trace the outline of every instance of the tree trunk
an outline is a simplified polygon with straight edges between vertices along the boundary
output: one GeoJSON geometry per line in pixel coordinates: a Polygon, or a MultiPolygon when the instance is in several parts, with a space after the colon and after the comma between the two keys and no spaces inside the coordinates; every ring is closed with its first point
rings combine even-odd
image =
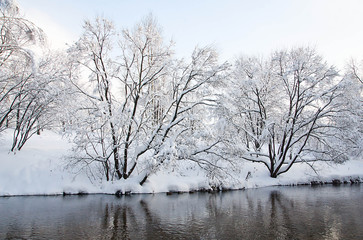
{"type": "Polygon", "coordinates": [[[147,173],[142,180],[141,180],[139,184],[142,186],[146,181],[148,177],[147,173]]]}
{"type": "Polygon", "coordinates": [[[118,179],[120,179],[122,178],[122,174],[120,170],[119,156],[117,140],[115,131],[114,126],[112,122],[110,122],[111,131],[113,144],[112,146],[113,148],[113,153],[114,159],[115,169],[118,179]]]}

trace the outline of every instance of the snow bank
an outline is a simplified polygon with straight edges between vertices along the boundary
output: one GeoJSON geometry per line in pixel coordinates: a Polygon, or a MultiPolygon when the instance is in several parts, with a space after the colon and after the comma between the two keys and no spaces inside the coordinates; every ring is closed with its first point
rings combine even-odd
{"type": "Polygon", "coordinates": [[[274,179],[274,178],[269,177],[267,170],[265,166],[252,163],[246,163],[243,170],[246,177],[250,171],[250,178],[245,179],[244,186],[247,188],[252,188],[276,185],[295,185],[317,183],[332,183],[333,180],[338,180],[342,182],[358,179],[361,183],[363,180],[363,161],[355,160],[351,160],[342,164],[337,164],[322,162],[316,162],[313,166],[315,170],[311,167],[304,163],[300,163],[294,164],[290,170],[286,173],[281,175],[274,179]]]}
{"type": "MultiPolygon", "coordinates": [[[[166,173],[159,173],[151,176],[144,185],[140,186],[138,177],[120,181],[99,183],[100,184],[91,183],[86,174],[82,172],[75,174],[69,169],[65,168],[66,161],[64,157],[70,150],[71,144],[65,139],[56,134],[45,130],[41,135],[33,137],[24,147],[21,151],[15,153],[9,152],[12,137],[11,132],[4,132],[0,139],[0,196],[23,195],[50,195],[67,193],[71,194],[84,193],[102,193],[113,194],[117,192],[121,194],[134,193],[183,192],[187,192],[204,189],[211,189],[210,182],[203,171],[197,169],[187,172],[182,175],[176,172],[166,173]]],[[[288,173],[282,175],[275,179],[269,177],[267,170],[263,165],[247,162],[241,163],[241,170],[230,174],[228,178],[222,180],[222,187],[228,189],[251,188],[279,185],[291,185],[309,183],[313,181],[320,182],[330,182],[335,179],[343,180],[358,179],[363,180],[363,160],[353,160],[340,165],[331,165],[324,163],[315,163],[314,168],[318,171],[318,175],[306,164],[295,164],[288,173]]]]}
{"type": "Polygon", "coordinates": [[[89,184],[89,180],[83,176],[75,176],[64,169],[64,162],[63,157],[70,148],[70,144],[58,135],[49,131],[42,132],[40,136],[35,136],[27,142],[23,149],[15,153],[9,151],[11,144],[12,136],[10,131],[6,131],[0,138],[0,195],[25,195],[62,194],[64,190],[68,190],[75,189],[72,192],[78,191],[79,188],[92,189],[93,186],[89,184]]]}

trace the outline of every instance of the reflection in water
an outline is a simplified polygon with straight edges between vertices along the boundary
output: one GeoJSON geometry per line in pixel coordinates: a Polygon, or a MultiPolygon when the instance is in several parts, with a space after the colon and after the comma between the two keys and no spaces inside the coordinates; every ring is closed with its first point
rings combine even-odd
{"type": "Polygon", "coordinates": [[[309,187],[279,187],[211,194],[206,193],[184,194],[167,196],[163,194],[124,196],[119,198],[107,195],[93,195],[82,197],[73,196],[61,197],[22,197],[0,198],[0,239],[363,239],[362,219],[363,207],[360,203],[363,196],[363,187],[359,185],[337,187],[327,186],[315,188],[309,187]]]}

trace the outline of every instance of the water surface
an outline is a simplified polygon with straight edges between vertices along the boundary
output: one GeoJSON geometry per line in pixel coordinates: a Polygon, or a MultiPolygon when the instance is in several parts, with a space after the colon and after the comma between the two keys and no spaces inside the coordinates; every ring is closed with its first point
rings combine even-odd
{"type": "Polygon", "coordinates": [[[363,239],[363,207],[361,203],[363,198],[363,185],[340,185],[342,186],[296,187],[275,187],[227,192],[214,194],[202,193],[168,195],[164,194],[121,196],[104,195],[39,197],[16,197],[0,198],[0,239],[308,239],[363,239]]]}

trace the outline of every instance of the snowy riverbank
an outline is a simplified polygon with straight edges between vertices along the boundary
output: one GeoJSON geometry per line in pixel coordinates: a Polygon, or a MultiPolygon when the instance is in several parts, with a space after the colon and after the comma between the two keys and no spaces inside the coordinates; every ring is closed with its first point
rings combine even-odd
{"type": "MultiPolygon", "coordinates": [[[[23,149],[15,154],[8,151],[11,140],[11,134],[5,133],[0,138],[0,196],[25,195],[50,195],[68,193],[72,194],[83,193],[104,193],[113,194],[117,191],[139,193],[178,192],[185,192],[203,189],[210,189],[210,180],[206,176],[204,172],[197,169],[187,171],[183,176],[175,172],[161,173],[151,176],[143,186],[138,185],[139,179],[133,178],[123,181],[119,181],[99,183],[91,183],[87,175],[83,172],[76,174],[75,169],[65,168],[66,162],[63,156],[70,150],[71,146],[65,139],[54,133],[46,131],[39,136],[35,136],[27,143],[23,149]]],[[[319,176],[306,164],[295,164],[288,173],[282,175],[275,179],[269,177],[267,170],[263,165],[254,163],[242,163],[240,171],[232,173],[230,177],[223,180],[223,187],[235,189],[262,187],[276,185],[291,185],[315,182],[330,182],[337,180],[350,182],[350,180],[363,180],[363,160],[352,160],[340,165],[334,165],[323,163],[315,163],[314,167],[318,172],[319,176]]]]}

